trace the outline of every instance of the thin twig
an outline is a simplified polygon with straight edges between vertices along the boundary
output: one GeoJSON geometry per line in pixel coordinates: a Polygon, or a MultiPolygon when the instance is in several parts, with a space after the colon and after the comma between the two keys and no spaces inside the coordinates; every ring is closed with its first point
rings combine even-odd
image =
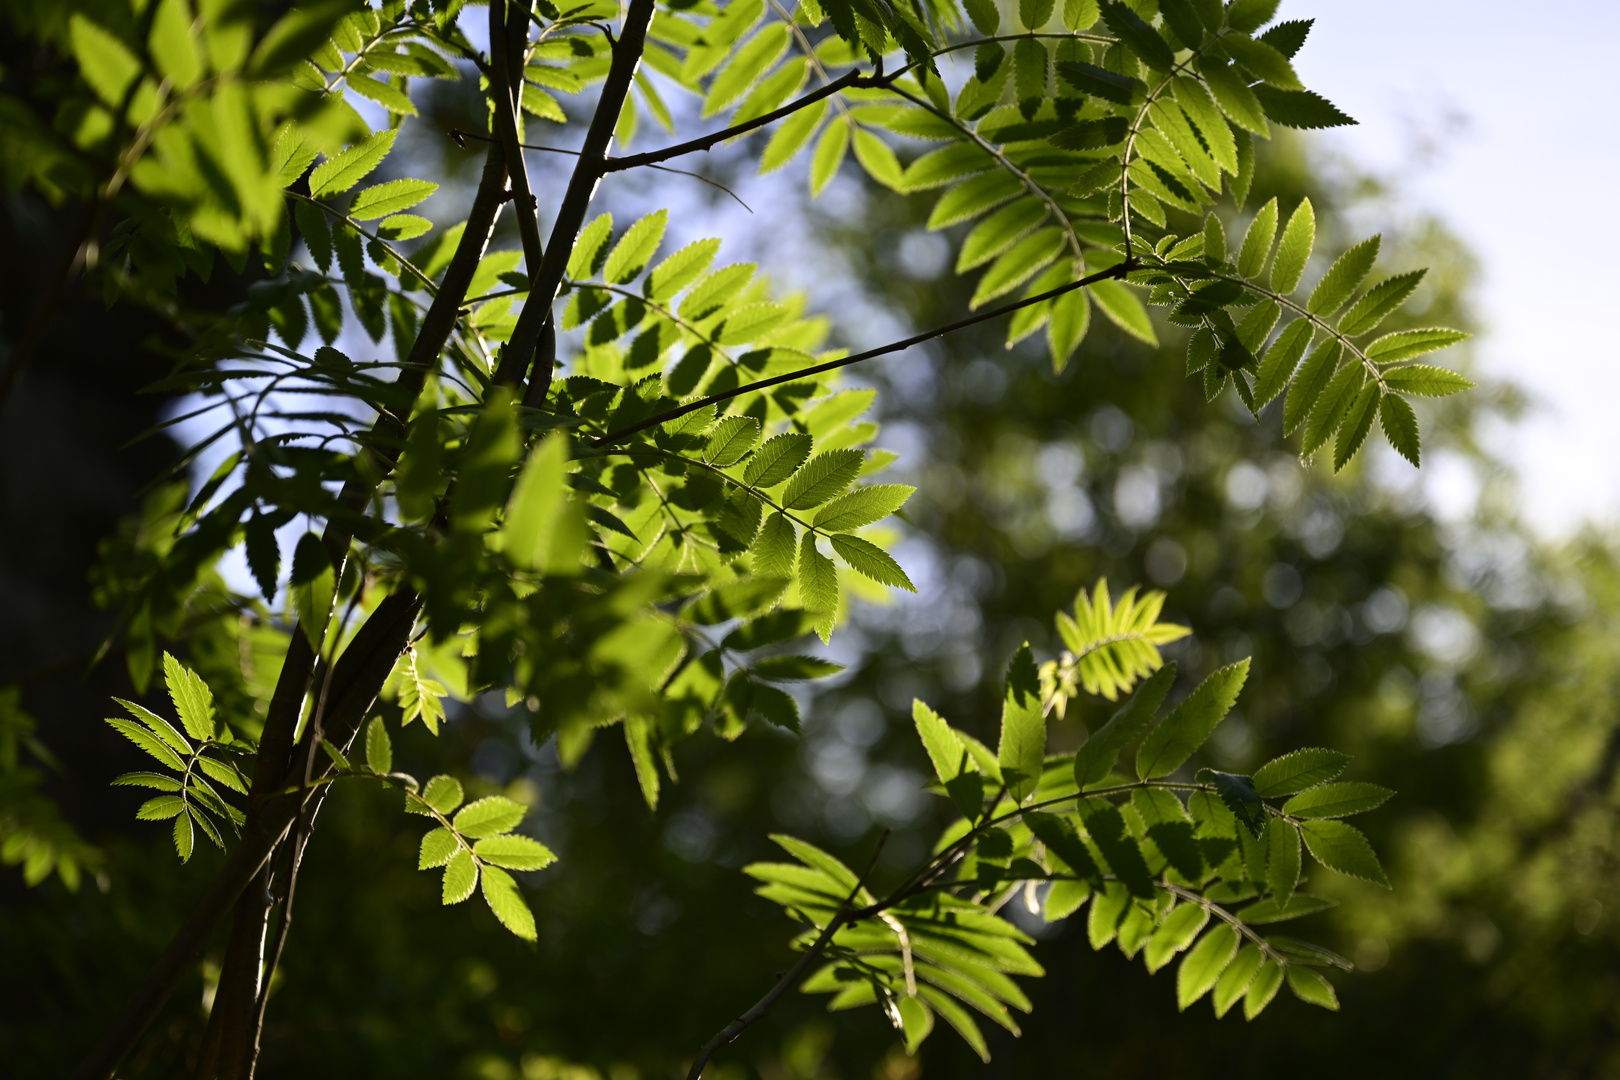
{"type": "Polygon", "coordinates": [[[1128,258],[1115,266],[1050,290],[979,313],[963,320],[850,356],[747,384],[676,407],[633,425],[605,434],[592,443],[592,447],[602,447],[700,409],[752,392],[787,383],[891,353],[898,352],[927,341],[1068,293],[1104,280],[1120,279],[1136,267],[1134,261],[1128,258]]]}
{"type": "Polygon", "coordinates": [[[780,997],[800,981],[805,971],[826,948],[845,925],[857,921],[850,906],[859,897],[883,850],[891,830],[885,830],[867,867],[845,901],[814,942],[799,959],[756,1004],[716,1034],[703,1046],[687,1074],[687,1080],[700,1080],[704,1068],[714,1053],[737,1038],[740,1034],[764,1015],[780,997]]]}
{"type": "Polygon", "coordinates": [[[894,77],[865,75],[855,68],[838,79],[772,111],[731,127],[663,149],[619,158],[608,158],[603,167],[603,173],[620,171],[653,164],[698,151],[707,151],[719,143],[765,126],[843,90],[853,87],[888,88],[894,77]]]}
{"type": "MultiPolygon", "coordinates": [[[[752,214],[752,209],[734,192],[723,184],[695,172],[656,164],[650,164],[646,167],[695,179],[716,188],[730,196],[752,214]]],[[[520,148],[578,157],[582,155],[580,151],[534,144],[517,143],[520,148]]],[[[467,138],[484,141],[495,141],[491,137],[479,135],[457,129],[452,129],[447,133],[462,146],[467,138]]]]}

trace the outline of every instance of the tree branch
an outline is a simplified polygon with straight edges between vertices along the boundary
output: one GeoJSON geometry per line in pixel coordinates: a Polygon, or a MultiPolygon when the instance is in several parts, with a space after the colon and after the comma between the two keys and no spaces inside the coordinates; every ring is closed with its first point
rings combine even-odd
{"type": "MultiPolygon", "coordinates": [[[[292,820],[276,794],[285,787],[285,777],[292,760],[293,740],[316,657],[301,627],[295,626],[267,715],[252,782],[242,842],[185,927],[175,936],[141,991],[82,1067],[81,1076],[100,1079],[113,1071],[203,951],[214,930],[275,849],[292,820]]],[[[506,186],[505,156],[501,144],[492,142],[464,233],[419,331],[396,384],[414,400],[437,363],[458,319],[460,306],[491,235],[506,186]]],[[[382,410],[375,421],[368,451],[376,466],[345,482],[338,499],[345,511],[358,514],[375,491],[376,477],[390,471],[403,447],[407,418],[382,410]]],[[[233,928],[221,981],[227,1002],[241,996],[232,989],[257,983],[259,952],[267,901],[256,897],[252,911],[244,910],[233,928]]],[[[352,537],[346,518],[335,516],[327,522],[322,538],[340,578],[352,537]]],[[[391,658],[376,682],[379,688],[393,662],[391,658]]]]}
{"type": "MultiPolygon", "coordinates": [[[[655,0],[630,0],[618,39],[613,43],[611,64],[579,158],[562,201],[538,273],[531,275],[530,291],[495,374],[496,383],[516,386],[528,371],[535,345],[540,341],[543,327],[553,319],[551,309],[594,192],[605,170],[606,155],[644,49],[647,31],[654,13],[655,0]]],[[[552,359],[543,356],[531,375],[532,385],[525,391],[524,398],[545,401],[552,376],[552,359]]]]}
{"type": "Polygon", "coordinates": [[[858,919],[851,905],[859,895],[876,864],[892,830],[885,830],[867,867],[847,899],[814,942],[797,961],[758,1002],[715,1035],[702,1047],[687,1074],[686,1080],[700,1080],[704,1068],[714,1053],[737,1038],[745,1030],[760,1019],[784,994],[801,980],[805,971],[827,947],[842,927],[858,919]]]}
{"type": "Polygon", "coordinates": [[[1128,259],[1118,265],[1055,288],[892,343],[846,357],[744,385],[694,401],[656,415],[639,423],[603,435],[590,445],[597,448],[617,443],[627,437],[698,410],[744,394],[799,380],[809,376],[844,367],[883,355],[901,351],[921,343],[1102,281],[1123,278],[1135,265],[1134,260],[1128,259]]]}
{"type": "MultiPolygon", "coordinates": [[[[82,1080],[110,1080],[120,1062],[176,989],[200,960],[214,932],[239,895],[257,875],[296,817],[303,793],[298,772],[283,775],[274,795],[261,804],[258,830],[248,830],[181,930],[173,937],[135,998],[74,1074],[82,1080]]],[[[346,747],[352,740],[399,653],[403,650],[420,608],[420,597],[407,590],[392,594],[379,605],[338,660],[327,728],[333,742],[346,747]]],[[[317,779],[323,779],[333,769],[329,764],[317,779]]]]}
{"type": "Polygon", "coordinates": [[[491,0],[489,7],[489,35],[492,66],[491,91],[495,100],[497,129],[504,153],[514,201],[527,272],[531,277],[537,273],[543,259],[543,249],[539,233],[537,199],[531,191],[522,154],[517,122],[515,97],[521,94],[521,68],[514,78],[513,60],[521,61],[521,46],[527,42],[528,19],[514,20],[509,31],[505,19],[507,0],[491,0]]]}
{"type": "Polygon", "coordinates": [[[851,87],[887,88],[896,76],[867,76],[856,69],[817,89],[768,113],[720,131],[663,149],[630,156],[608,159],[603,168],[604,174],[655,164],[698,151],[706,151],[719,143],[765,126],[817,102],[851,87]]]}

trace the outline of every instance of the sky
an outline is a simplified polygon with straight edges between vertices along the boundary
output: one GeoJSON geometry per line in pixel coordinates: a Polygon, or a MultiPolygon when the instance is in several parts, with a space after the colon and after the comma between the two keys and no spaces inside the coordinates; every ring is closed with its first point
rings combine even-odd
{"type": "Polygon", "coordinates": [[[1612,330],[1620,220],[1606,205],[1620,174],[1611,45],[1620,35],[1620,4],[1610,0],[1573,0],[1544,7],[1487,0],[1285,0],[1279,18],[1316,18],[1311,38],[1294,62],[1302,80],[1356,118],[1360,126],[1322,134],[1321,143],[1378,175],[1391,178],[1409,205],[1434,212],[1467,242],[1480,261],[1483,280],[1476,306],[1487,328],[1476,350],[1483,372],[1515,380],[1539,399],[1535,412],[1516,428],[1501,432],[1499,451],[1520,469],[1522,507],[1536,530],[1549,537],[1567,535],[1586,520],[1620,522],[1620,346],[1612,330]]]}

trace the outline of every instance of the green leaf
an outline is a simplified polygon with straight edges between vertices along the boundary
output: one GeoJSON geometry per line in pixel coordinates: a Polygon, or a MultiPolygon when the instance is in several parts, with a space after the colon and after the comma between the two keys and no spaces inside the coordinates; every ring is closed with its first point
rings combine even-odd
{"type": "Polygon", "coordinates": [[[183,862],[188,862],[194,850],[194,836],[191,813],[180,813],[174,818],[173,833],[173,838],[177,852],[183,862]]]}
{"type": "Polygon", "coordinates": [[[1120,922],[1131,903],[1131,894],[1121,882],[1110,881],[1098,892],[1088,915],[1087,926],[1088,940],[1094,950],[1099,950],[1113,940],[1117,934],[1120,922]]]}
{"type": "Polygon", "coordinates": [[[1246,907],[1238,915],[1243,921],[1252,925],[1258,925],[1295,919],[1336,907],[1337,901],[1295,892],[1286,907],[1279,906],[1275,899],[1269,898],[1246,907]]]}
{"type": "Polygon", "coordinates": [[[1123,44],[1144,63],[1155,71],[1170,72],[1175,68],[1175,52],[1159,33],[1131,8],[1114,0],[1104,0],[1100,5],[1102,18],[1123,44]]]}
{"type": "Polygon", "coordinates": [[[1315,787],[1291,798],[1283,809],[1285,813],[1299,818],[1314,819],[1341,818],[1375,809],[1395,793],[1391,790],[1374,784],[1357,782],[1346,782],[1315,787]]]}
{"type": "Polygon", "coordinates": [[[1391,446],[1415,467],[1419,466],[1421,454],[1419,429],[1416,417],[1409,403],[1394,393],[1382,396],[1379,405],[1379,415],[1382,428],[1391,446]]]}
{"type": "Polygon", "coordinates": [[[578,572],[587,537],[583,512],[567,487],[568,442],[563,432],[552,432],[529,455],[508,502],[501,531],[506,558],[516,567],[545,574],[570,574],[578,572]]]}
{"type": "Polygon", "coordinates": [[[1096,878],[1099,872],[1089,852],[1071,824],[1063,818],[1041,811],[1029,811],[1023,817],[1023,821],[1039,841],[1047,847],[1049,853],[1058,856],[1074,875],[1084,878],[1096,878]]]}
{"type": "Polygon", "coordinates": [[[773,21],[766,25],[734,52],[732,58],[714,78],[704,99],[702,115],[706,119],[718,113],[750,89],[766,71],[777,62],[788,48],[790,37],[789,25],[785,22],[773,21]]]}
{"type": "Polygon", "coordinates": [[[1257,835],[1265,825],[1266,816],[1263,802],[1256,793],[1249,777],[1205,769],[1198,773],[1199,782],[1211,782],[1222,805],[1253,834],[1257,835]]]}
{"type": "MultiPolygon", "coordinates": [[[[1016,101],[1024,119],[1033,119],[1046,95],[1050,54],[1042,42],[1032,37],[1018,39],[1014,46],[1013,61],[1013,81],[1016,101]]],[[[1032,0],[1037,4],[1043,4],[1050,16],[1051,0],[1032,0]]]]}
{"type": "Polygon", "coordinates": [[[1128,834],[1125,821],[1118,808],[1100,799],[1083,799],[1078,808],[1088,834],[1107,863],[1107,867],[1126,887],[1131,895],[1143,899],[1152,899],[1156,896],[1151,874],[1136,844],[1128,834]]]}
{"type": "Polygon", "coordinates": [[[963,242],[956,266],[956,272],[961,273],[991,261],[1046,218],[1048,211],[1045,202],[1034,198],[1024,198],[998,210],[975,226],[963,242]]]}
{"type": "Polygon", "coordinates": [[[816,528],[829,532],[848,532],[873,523],[898,511],[916,489],[907,485],[889,484],[858,487],[824,505],[817,513],[812,523],[816,528]]]}
{"type": "Polygon", "coordinates": [[[758,717],[773,725],[796,733],[800,732],[800,716],[797,702],[793,696],[776,687],[756,683],[751,686],[749,702],[749,717],[758,717]]]}
{"type": "Polygon", "coordinates": [[[1300,871],[1300,839],[1297,829],[1292,823],[1275,817],[1268,825],[1268,856],[1266,874],[1266,884],[1279,908],[1286,909],[1298,883],[1300,871]]]}
{"type": "Polygon", "coordinates": [[[1177,668],[1172,661],[1159,668],[1110,719],[1101,729],[1092,734],[1076,754],[1074,766],[1074,775],[1077,786],[1082,789],[1103,779],[1110,773],[1121,750],[1135,740],[1152,722],[1155,714],[1173,684],[1177,668]]]}
{"type": "Polygon", "coordinates": [[[750,667],[750,673],[760,678],[779,681],[807,680],[821,678],[835,674],[844,670],[844,666],[821,658],[801,655],[778,655],[759,660],[750,667]]]}
{"type": "Polygon", "coordinates": [[[69,20],[69,36],[74,56],[86,81],[107,106],[121,108],[129,86],[141,73],[141,63],[118,38],[81,14],[73,13],[69,20]]]}
{"type": "Polygon", "coordinates": [[[812,444],[811,435],[795,432],[788,432],[769,439],[754,453],[744,471],[744,482],[753,487],[769,488],[786,481],[807,460],[812,444]]]}
{"type": "Polygon", "coordinates": [[[1302,1001],[1333,1011],[1338,1011],[1339,1005],[1334,989],[1325,977],[1310,968],[1293,963],[1287,970],[1287,981],[1292,992],[1302,1001]]]}
{"type": "Polygon", "coordinates": [[[339,770],[346,773],[352,771],[352,766],[343,752],[333,743],[328,740],[322,739],[318,743],[321,749],[339,770]]]}
{"type": "Polygon", "coordinates": [[[1284,388],[1313,337],[1314,326],[1308,319],[1298,319],[1288,325],[1267,350],[1263,353],[1253,393],[1256,410],[1273,400],[1284,388]]]}
{"type": "Polygon", "coordinates": [[[822,453],[812,458],[794,474],[783,494],[781,501],[784,508],[798,510],[813,508],[842,494],[856,478],[864,461],[863,452],[853,449],[839,449],[822,453]]]}
{"type": "Polygon", "coordinates": [[[976,217],[1027,191],[1020,179],[1005,169],[996,169],[968,179],[951,187],[935,204],[926,223],[929,230],[938,230],[976,217]]]}
{"type": "Polygon", "coordinates": [[[310,189],[312,197],[321,198],[349,190],[373,171],[391,150],[398,130],[387,130],[367,137],[316,167],[310,177],[310,189]]]}
{"type": "Polygon", "coordinates": [[[182,786],[178,780],[158,773],[141,771],[122,774],[110,782],[114,786],[137,786],[172,792],[181,790],[182,786]]]}
{"type": "Polygon", "coordinates": [[[196,673],[165,652],[163,662],[166,684],[182,724],[189,735],[196,740],[208,740],[215,736],[214,703],[211,691],[196,673]]]}
{"type": "MultiPolygon", "coordinates": [[[[1271,87],[1279,88],[1286,91],[1303,91],[1304,88],[1287,57],[1269,43],[1239,34],[1228,34],[1221,37],[1221,45],[1232,58],[1271,87]]],[[[1258,97],[1260,88],[1254,88],[1258,97]]]]}
{"type": "Polygon", "coordinates": [[[835,121],[826,128],[818,143],[812,159],[810,180],[812,196],[818,196],[836,173],[844,158],[850,142],[851,124],[835,121]]]}
{"type": "Polygon", "coordinates": [[[1047,327],[1048,343],[1054,366],[1054,372],[1061,373],[1085,336],[1089,327],[1091,306],[1084,291],[1077,289],[1053,299],[1047,327]]]}
{"type": "Polygon", "coordinates": [[[603,279],[614,284],[624,284],[636,277],[652,258],[662,240],[667,222],[667,210],[660,209],[639,219],[629,227],[608,255],[603,272],[603,279]]]}
{"type": "MultiPolygon", "coordinates": [[[[1019,18],[1025,28],[1032,31],[1041,29],[1051,18],[1055,5],[1054,0],[1019,0],[1019,18]]],[[[994,34],[993,30],[986,33],[994,34]]]]}
{"type": "Polygon", "coordinates": [[[1381,364],[1392,364],[1447,347],[1467,339],[1470,335],[1461,331],[1439,328],[1399,331],[1381,336],[1366,347],[1365,352],[1369,359],[1381,364]]]}
{"type": "Polygon", "coordinates": [[[709,274],[696,284],[683,300],[679,309],[680,317],[690,320],[700,320],[708,317],[721,309],[727,301],[746,286],[755,272],[756,265],[751,263],[729,264],[709,274]]]}
{"type": "Polygon", "coordinates": [[[704,239],[687,245],[666,258],[651,270],[646,279],[644,291],[648,298],[661,303],[666,302],[699,277],[709,266],[718,252],[721,242],[717,239],[704,239]]]}
{"type": "Polygon", "coordinates": [[[1064,230],[1055,226],[1039,230],[1023,238],[997,259],[981,278],[970,302],[970,308],[975,309],[1019,286],[1056,258],[1064,249],[1066,243],[1064,230]]]}
{"type": "Polygon", "coordinates": [[[1311,293],[1307,305],[1309,312],[1326,318],[1337,312],[1348,300],[1370,271],[1377,257],[1381,242],[1381,236],[1375,235],[1350,248],[1338,257],[1311,293]]]}
{"type": "Polygon", "coordinates": [[[1154,779],[1168,775],[1176,770],[1203,744],[1232,706],[1247,677],[1250,662],[1246,659],[1215,671],[1179,705],[1146,735],[1138,752],[1136,766],[1140,779],[1154,779]]]}
{"type": "Polygon", "coordinates": [[[290,591],[301,629],[313,648],[319,649],[329,621],[335,596],[335,575],[330,557],[320,537],[308,531],[300,540],[295,550],[290,581],[290,591]]]}
{"type": "Polygon", "coordinates": [[[952,998],[933,986],[923,985],[918,987],[918,994],[955,1029],[984,1062],[988,1063],[991,1058],[982,1034],[969,1013],[952,998]]]}
{"type": "Polygon", "coordinates": [[[166,795],[149,799],[138,808],[136,815],[138,820],[167,820],[183,812],[186,803],[179,795],[166,795]]]}
{"type": "Polygon", "coordinates": [[[1239,947],[1239,936],[1237,930],[1226,922],[1209,931],[1187,954],[1179,966],[1177,974],[1177,996],[1178,1008],[1181,1012],[1215,987],[1217,981],[1236,955],[1239,947]]]}
{"type": "Polygon", "coordinates": [[[1061,60],[1056,65],[1059,75],[1082,93],[1097,96],[1118,105],[1128,105],[1134,93],[1145,92],[1146,87],[1140,80],[1113,72],[1083,61],[1061,60]]]}
{"type": "Polygon", "coordinates": [[[555,855],[543,845],[529,837],[516,834],[489,836],[476,842],[473,849],[476,856],[485,863],[513,870],[532,871],[542,869],[556,861],[555,855]]]}
{"type": "Polygon", "coordinates": [[[1039,677],[1030,647],[1026,641],[1015,655],[1009,669],[1003,701],[998,758],[1010,797],[1018,804],[1033,793],[1041,777],[1046,743],[1046,726],[1042,708],[1039,677]]]}
{"type": "Polygon", "coordinates": [[[202,61],[196,37],[192,32],[194,20],[184,0],[161,0],[154,13],[148,45],[158,71],[167,78],[176,89],[184,89],[193,84],[202,71],[202,61]]]}
{"type": "Polygon", "coordinates": [[[1263,268],[1271,250],[1278,223],[1279,211],[1277,198],[1273,197],[1256,214],[1244,238],[1238,261],[1239,274],[1247,279],[1256,279],[1263,268]]]}
{"type": "Polygon", "coordinates": [[[1339,327],[1340,332],[1350,336],[1354,336],[1369,332],[1375,328],[1407,299],[1425,275],[1425,269],[1389,278],[1375,286],[1359,299],[1341,321],[1339,327]]]}
{"type": "Polygon", "coordinates": [[[392,771],[392,744],[382,717],[375,717],[370,722],[367,728],[365,743],[367,768],[374,773],[385,775],[392,771]]]}
{"type": "Polygon", "coordinates": [[[1199,59],[1198,68],[1223,113],[1240,127],[1263,137],[1269,135],[1264,113],[1257,97],[1240,74],[1233,67],[1206,54],[1199,59]]]}
{"type": "Polygon", "coordinates": [[[1089,286],[1090,298],[1116,326],[1152,347],[1158,347],[1158,341],[1146,309],[1134,291],[1121,282],[1113,280],[1101,280],[1089,286]]]}
{"type": "Polygon", "coordinates": [[[434,193],[438,187],[436,183],[414,179],[400,179],[372,186],[359,193],[350,207],[349,216],[361,221],[375,220],[400,212],[418,204],[434,193]]]}
{"type": "Polygon", "coordinates": [[[1266,116],[1282,126],[1298,129],[1322,129],[1340,126],[1357,125],[1356,121],[1319,94],[1303,89],[1289,90],[1261,84],[1253,87],[1253,92],[1266,116]]]}
{"type": "Polygon", "coordinates": [[[1274,798],[1299,792],[1330,781],[1342,773],[1351,760],[1349,755],[1334,750],[1319,748],[1304,748],[1284,755],[1265,764],[1254,774],[1253,783],[1256,793],[1263,798],[1274,798]]]}
{"type": "Polygon", "coordinates": [[[442,903],[447,906],[461,902],[469,897],[478,883],[479,867],[472,855],[466,848],[460,848],[449,859],[444,872],[442,887],[442,903]]]}
{"type": "Polygon", "coordinates": [[[165,719],[135,703],[115,697],[113,700],[124,706],[131,714],[167,745],[180,754],[191,755],[195,750],[183,734],[165,719]]]}
{"type": "Polygon", "coordinates": [[[1365,836],[1352,826],[1336,820],[1312,820],[1300,826],[1300,832],[1310,853],[1319,863],[1338,872],[1390,888],[1390,884],[1365,836]]]}
{"type": "MultiPolygon", "coordinates": [[[[521,939],[533,942],[537,937],[534,917],[514,879],[503,870],[492,866],[484,866],[482,873],[482,893],[492,912],[505,927],[521,939]]],[[[448,872],[446,882],[448,896],[448,872]]]]}
{"type": "Polygon", "coordinates": [[[855,571],[876,582],[915,593],[916,588],[897,561],[887,552],[870,541],[860,537],[846,534],[834,534],[828,538],[834,551],[855,571]]]}
{"type": "MultiPolygon", "coordinates": [[[[351,71],[344,77],[348,88],[361,96],[382,106],[392,113],[411,116],[417,115],[418,111],[407,94],[390,83],[368,77],[351,71]]],[[[525,87],[525,98],[533,89],[525,87]]]]}
{"type": "Polygon", "coordinates": [[[1265,958],[1258,946],[1253,944],[1245,944],[1218,979],[1214,991],[1212,1002],[1217,1017],[1223,1016],[1245,993],[1265,958]]]}
{"type": "Polygon", "coordinates": [[[185,763],[167,743],[146,729],[130,721],[119,718],[109,718],[106,722],[128,738],[144,751],[164,765],[178,773],[184,773],[186,769],[185,763]]]}
{"type": "Polygon", "coordinates": [[[603,213],[582,228],[572,250],[567,268],[567,277],[578,280],[590,278],[601,264],[612,229],[612,213],[603,213]]]}
{"type": "Polygon", "coordinates": [[[448,815],[460,805],[463,799],[463,791],[460,782],[453,777],[446,775],[437,775],[430,779],[419,797],[441,815],[448,815]]]}
{"type": "Polygon", "coordinates": [[[738,617],[749,618],[763,612],[776,604],[789,583],[788,576],[754,576],[731,582],[709,591],[683,611],[684,616],[704,625],[715,625],[738,617]]]}
{"type": "Polygon", "coordinates": [[[1445,396],[1472,388],[1475,384],[1453,371],[1427,365],[1412,365],[1404,367],[1389,369],[1383,373],[1384,382],[1393,390],[1408,394],[1433,397],[1445,396]]]}
{"type": "Polygon", "coordinates": [[[1267,959],[1256,971],[1244,995],[1244,1015],[1246,1020],[1252,1020],[1263,1011],[1275,996],[1283,978],[1283,970],[1276,961],[1267,959]]]}
{"type": "Polygon", "coordinates": [[[1291,60],[1300,51],[1314,22],[1310,19],[1285,21],[1274,26],[1261,35],[1261,39],[1266,41],[1291,60]]]}
{"type": "MultiPolygon", "coordinates": [[[[829,619],[836,609],[838,600],[836,569],[831,559],[820,553],[816,546],[814,533],[807,531],[803,535],[800,546],[799,567],[800,590],[805,608],[829,619]]],[[[824,640],[829,635],[823,631],[822,636],[824,640]]],[[[827,621],[820,624],[831,626],[827,621]]]]}
{"type": "Polygon", "coordinates": [[[424,835],[420,843],[418,869],[424,870],[444,866],[461,847],[453,831],[441,826],[424,835]]]}
{"type": "Polygon", "coordinates": [[[717,466],[724,467],[740,461],[759,441],[762,431],[760,420],[750,416],[732,416],[724,419],[714,428],[707,441],[703,453],[704,459],[717,466]]]}
{"type": "Polygon", "coordinates": [[[1144,948],[1144,961],[1150,973],[1158,971],[1192,942],[1203,929],[1209,920],[1209,912],[1202,905],[1195,903],[1184,903],[1177,906],[1164,920],[1154,932],[1144,948]]]}
{"type": "Polygon", "coordinates": [[[456,831],[467,838],[476,839],[510,831],[520,823],[526,813],[526,807],[504,796],[489,796],[475,801],[465,806],[456,814],[453,824],[456,831]]]}
{"type": "Polygon", "coordinates": [[[857,161],[872,179],[892,190],[904,191],[904,170],[893,149],[875,134],[865,128],[857,127],[854,132],[853,144],[857,161]]]}
{"type": "Polygon", "coordinates": [[[1196,128],[1210,154],[1224,172],[1236,175],[1240,169],[1237,146],[1233,133],[1216,103],[1202,82],[1187,76],[1178,76],[1173,80],[1172,87],[1176,102],[1196,128]]]}
{"type": "Polygon", "coordinates": [[[1226,16],[1228,25],[1234,29],[1246,33],[1251,32],[1273,19],[1280,0],[1232,0],[1227,9],[1226,16]]]}
{"type": "Polygon", "coordinates": [[[1301,459],[1309,458],[1339,429],[1347,413],[1361,395],[1365,380],[1364,371],[1358,363],[1352,362],[1339,369],[1315,402],[1305,426],[1301,444],[1301,459]]]}
{"type": "Polygon", "coordinates": [[[795,558],[794,550],[796,539],[794,527],[780,511],[766,518],[756,538],[752,549],[754,570],[757,574],[778,577],[790,577],[793,573],[795,558]]]}
{"type": "Polygon", "coordinates": [[[827,100],[822,100],[793,114],[784,120],[772,135],[761,156],[760,173],[766,174],[782,167],[792,160],[809,142],[816,134],[829,108],[827,100]]]}
{"type": "Polygon", "coordinates": [[[985,36],[994,36],[999,28],[1000,13],[994,0],[964,0],[964,6],[975,28],[985,36]]]}
{"type": "Polygon", "coordinates": [[[1299,369],[1287,395],[1284,406],[1283,430],[1285,435],[1291,435],[1311,414],[1334,375],[1343,349],[1336,339],[1329,339],[1317,346],[1299,369]]]}
{"type": "Polygon", "coordinates": [[[1293,211],[1284,229],[1271,272],[1270,285],[1273,291],[1285,295],[1292,292],[1298,284],[1312,251],[1315,237],[1315,221],[1314,210],[1309,199],[1305,197],[1293,211]]]}
{"type": "Polygon", "coordinates": [[[1364,443],[1378,411],[1379,390],[1376,383],[1370,382],[1363,386],[1346,413],[1336,441],[1334,457],[1334,470],[1339,472],[1364,443]]]}

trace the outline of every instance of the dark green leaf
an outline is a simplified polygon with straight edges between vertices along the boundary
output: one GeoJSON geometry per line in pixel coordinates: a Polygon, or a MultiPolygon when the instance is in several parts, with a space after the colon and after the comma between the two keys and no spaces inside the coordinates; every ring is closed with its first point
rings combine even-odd
{"type": "Polygon", "coordinates": [[[1390,884],[1365,836],[1352,826],[1336,820],[1310,820],[1300,827],[1300,832],[1312,856],[1323,865],[1338,872],[1390,888],[1390,884]]]}

